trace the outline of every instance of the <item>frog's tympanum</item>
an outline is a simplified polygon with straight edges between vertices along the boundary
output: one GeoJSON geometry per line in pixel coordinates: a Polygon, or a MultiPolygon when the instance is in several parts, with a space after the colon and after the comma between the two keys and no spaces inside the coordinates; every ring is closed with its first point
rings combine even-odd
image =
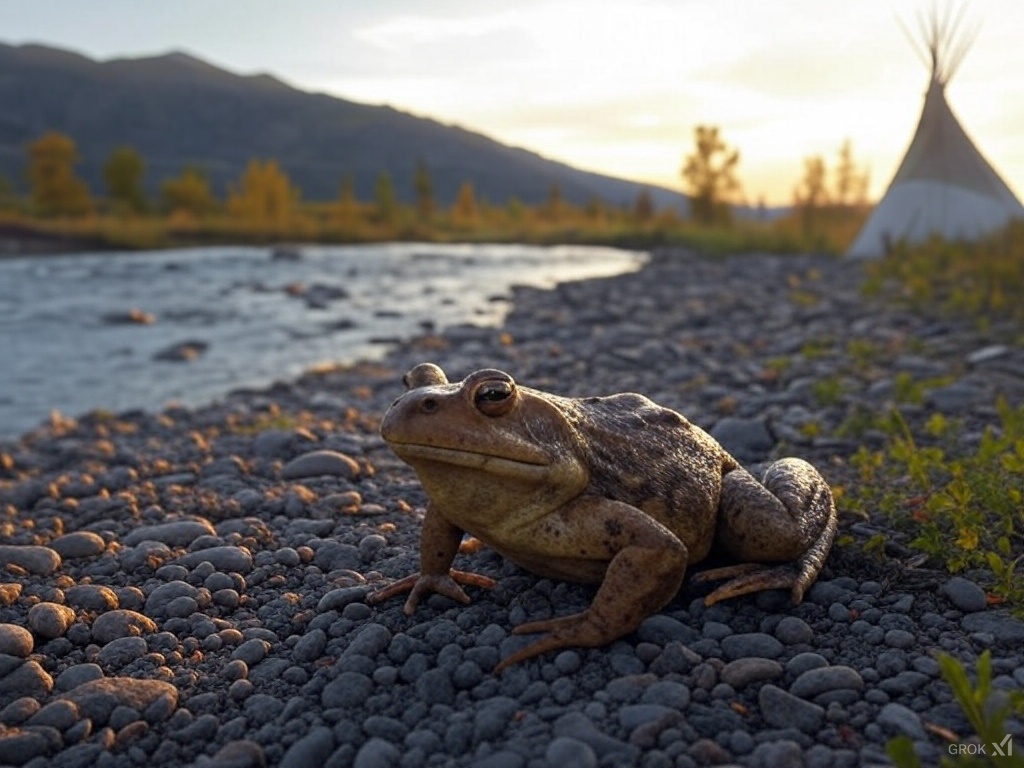
{"type": "Polygon", "coordinates": [[[441,368],[424,362],[405,375],[408,391],[391,405],[380,431],[395,453],[415,469],[430,500],[421,534],[420,571],[368,596],[372,604],[409,591],[405,612],[410,615],[424,596],[434,591],[466,604],[470,600],[460,585],[493,586],[491,578],[450,568],[466,532],[520,566],[544,577],[601,584],[590,607],[579,614],[518,625],[516,633],[545,633],[540,639],[503,660],[497,670],[555,648],[601,645],[632,632],[648,616],[665,606],[679,589],[687,567],[704,559],[714,547],[741,564],[701,572],[700,580],[731,579],[707,595],[706,604],[765,589],[787,588],[797,603],[818,575],[838,529],[831,491],[821,475],[806,461],[790,458],[771,463],[760,483],[712,438],[681,415],[635,393],[574,400],[519,386],[508,373],[493,369],[477,370],[459,383],[449,383],[441,368]]]}

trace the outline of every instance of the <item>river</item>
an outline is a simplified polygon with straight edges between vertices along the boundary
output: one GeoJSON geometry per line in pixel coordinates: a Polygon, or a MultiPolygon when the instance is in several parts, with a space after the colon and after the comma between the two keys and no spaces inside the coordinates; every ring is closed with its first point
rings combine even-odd
{"type": "Polygon", "coordinates": [[[279,259],[266,247],[214,247],[127,253],[88,253],[0,260],[0,438],[11,438],[38,424],[54,410],[72,417],[91,410],[157,409],[171,402],[200,406],[240,387],[256,387],[294,378],[315,365],[380,358],[395,341],[462,323],[496,325],[505,317],[514,284],[548,287],[560,282],[617,274],[638,268],[645,261],[642,253],[592,246],[386,244],[350,246],[305,246],[279,259]]]}

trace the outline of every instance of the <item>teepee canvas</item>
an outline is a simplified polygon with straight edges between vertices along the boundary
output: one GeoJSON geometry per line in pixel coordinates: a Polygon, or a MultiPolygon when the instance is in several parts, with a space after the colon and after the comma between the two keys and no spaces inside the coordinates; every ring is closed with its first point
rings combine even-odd
{"type": "Polygon", "coordinates": [[[881,257],[894,244],[902,240],[911,243],[921,242],[936,233],[947,239],[971,240],[1002,227],[1014,218],[1024,217],[1024,207],[974,145],[954,115],[946,99],[945,88],[968,47],[965,37],[958,38],[959,17],[952,18],[947,14],[943,20],[934,15],[924,26],[926,44],[925,57],[931,69],[931,77],[917,129],[904,158],[886,192],[846,253],[854,257],[881,257]]]}

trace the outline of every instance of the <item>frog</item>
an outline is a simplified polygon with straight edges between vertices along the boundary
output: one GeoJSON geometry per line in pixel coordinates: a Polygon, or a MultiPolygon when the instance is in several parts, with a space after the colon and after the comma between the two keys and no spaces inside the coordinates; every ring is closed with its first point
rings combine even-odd
{"type": "Polygon", "coordinates": [[[599,647],[632,633],[648,617],[663,609],[678,594],[688,569],[716,552],[730,564],[703,570],[692,580],[721,583],[703,598],[705,605],[769,589],[788,589],[792,603],[799,603],[823,568],[838,527],[832,491],[820,472],[806,460],[790,457],[771,462],[758,480],[707,432],[681,414],[635,392],[574,399],[519,385],[509,373],[491,368],[474,371],[459,382],[449,382],[444,370],[434,363],[420,363],[403,376],[406,390],[386,411],[379,432],[392,451],[415,471],[428,499],[420,533],[420,571],[367,594],[371,606],[408,592],[403,611],[411,616],[424,598],[434,592],[466,605],[471,600],[464,587],[494,588],[494,578],[451,567],[467,534],[524,569],[544,578],[598,585],[591,604],[581,612],[518,624],[512,633],[541,635],[499,662],[494,672],[550,651],[573,647],[599,647]]]}

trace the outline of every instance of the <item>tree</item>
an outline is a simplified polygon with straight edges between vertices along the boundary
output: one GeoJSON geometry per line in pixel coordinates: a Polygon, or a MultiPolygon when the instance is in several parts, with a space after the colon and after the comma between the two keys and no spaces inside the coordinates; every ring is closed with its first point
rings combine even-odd
{"type": "Polygon", "coordinates": [[[114,149],[103,169],[103,174],[108,196],[116,205],[134,213],[144,212],[148,207],[143,185],[145,166],[144,160],[136,150],[129,146],[121,146],[114,149]]]}
{"type": "Polygon", "coordinates": [[[261,161],[252,159],[241,179],[238,187],[231,189],[227,204],[229,213],[245,221],[276,226],[286,225],[294,205],[299,201],[300,191],[292,185],[287,175],[274,160],[261,161]]]}
{"type": "Polygon", "coordinates": [[[547,217],[552,221],[558,221],[565,214],[565,203],[560,186],[557,182],[550,185],[548,199],[544,207],[544,211],[547,217]]]}
{"type": "Polygon", "coordinates": [[[80,160],[74,140],[63,134],[51,130],[28,145],[28,167],[27,172],[30,188],[30,198],[35,211],[42,216],[59,215],[82,215],[91,211],[92,203],[86,183],[74,174],[74,165],[80,160]]]}
{"type": "Polygon", "coordinates": [[[605,203],[598,196],[591,196],[585,204],[584,211],[588,219],[597,222],[603,222],[607,217],[607,211],[605,203]]]}
{"type": "Polygon", "coordinates": [[[435,206],[432,181],[428,169],[421,158],[417,163],[414,179],[414,189],[418,216],[422,220],[428,220],[433,214],[435,206]]]}
{"type": "Polygon", "coordinates": [[[397,213],[397,203],[393,185],[390,174],[386,171],[382,171],[379,175],[375,187],[374,201],[377,219],[384,223],[393,223],[397,213]]]}
{"type": "Polygon", "coordinates": [[[698,125],[695,130],[695,148],[693,154],[687,157],[682,171],[691,199],[691,215],[697,221],[706,225],[729,222],[731,217],[728,205],[730,200],[741,188],[736,176],[736,170],[740,157],[739,151],[730,149],[721,137],[717,127],[698,125]]]}
{"type": "Polygon", "coordinates": [[[813,156],[804,159],[804,175],[799,185],[794,191],[794,205],[799,216],[805,235],[811,235],[819,228],[820,220],[829,200],[826,184],[826,170],[824,161],[821,156],[813,156]]]}
{"type": "Polygon", "coordinates": [[[478,214],[478,207],[475,195],[474,184],[470,181],[463,182],[458,191],[456,201],[453,207],[453,217],[458,224],[470,224],[476,221],[478,214]]]}
{"type": "Polygon", "coordinates": [[[848,138],[842,145],[839,151],[839,157],[835,171],[834,200],[836,204],[842,207],[850,206],[862,207],[866,201],[869,178],[868,172],[859,170],[854,162],[852,152],[852,143],[848,138]]]}
{"type": "Polygon", "coordinates": [[[649,189],[645,187],[638,192],[633,208],[632,215],[635,222],[642,224],[646,223],[653,219],[655,212],[655,207],[651,193],[649,189]]]}
{"type": "Polygon", "coordinates": [[[354,219],[357,211],[358,205],[355,192],[355,184],[353,175],[350,173],[344,175],[340,189],[336,211],[338,220],[342,223],[351,223],[354,219]]]}
{"type": "Polygon", "coordinates": [[[0,174],[0,210],[11,210],[18,207],[18,202],[15,189],[11,181],[7,176],[0,174]]]}
{"type": "Polygon", "coordinates": [[[186,166],[178,177],[165,180],[161,186],[161,197],[163,207],[172,214],[182,211],[197,217],[207,214],[216,206],[216,201],[211,191],[209,181],[204,171],[196,166],[186,166]]]}

